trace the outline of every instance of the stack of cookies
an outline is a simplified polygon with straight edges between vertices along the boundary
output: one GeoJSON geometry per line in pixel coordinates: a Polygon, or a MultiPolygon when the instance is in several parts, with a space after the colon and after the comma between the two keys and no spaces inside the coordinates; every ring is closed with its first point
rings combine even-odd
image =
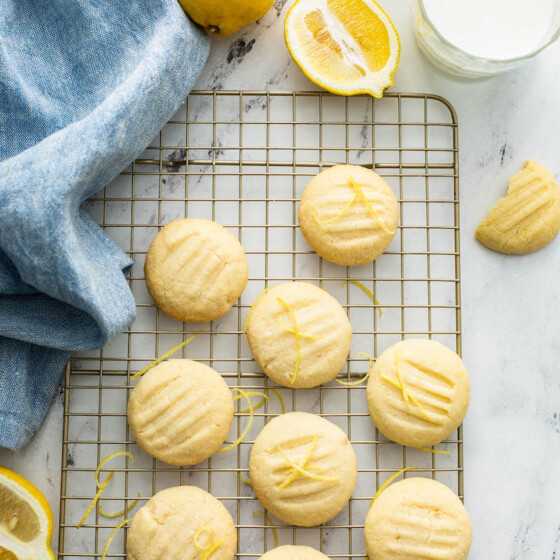
{"type": "MultiPolygon", "coordinates": [[[[250,482],[257,497],[267,511],[287,524],[310,528],[327,522],[340,513],[351,498],[358,477],[357,458],[345,431],[317,414],[292,412],[279,415],[266,424],[255,440],[249,462],[250,482]]],[[[454,432],[464,419],[469,405],[470,388],[468,373],[459,355],[433,340],[408,339],[393,345],[378,356],[368,376],[367,403],[374,425],[389,439],[404,446],[422,448],[437,445],[454,432]]],[[[293,389],[314,388],[338,377],[349,356],[353,329],[341,304],[325,290],[306,282],[295,281],[268,288],[253,303],[246,320],[247,340],[255,362],[274,383],[293,389]]],[[[140,448],[163,462],[179,466],[196,465],[222,450],[234,416],[234,397],[220,373],[192,359],[169,359],[148,370],[131,393],[128,405],[128,424],[140,448]]],[[[214,321],[228,312],[242,293],[248,280],[248,262],[237,238],[213,221],[187,218],[169,223],[155,236],[147,255],[145,269],[147,287],[159,310],[178,320],[192,322],[214,321]]],[[[337,165],[315,176],[304,191],[299,209],[299,224],[305,238],[318,255],[341,266],[362,265],[374,261],[387,249],[399,227],[399,205],[390,187],[377,173],[359,166],[337,165]]],[[[472,531],[468,515],[459,498],[441,482],[416,476],[394,483],[376,495],[364,521],[366,547],[370,560],[422,559],[465,560],[469,552],[472,531]]],[[[192,485],[166,489],[156,494],[134,516],[127,539],[128,560],[232,560],[236,554],[237,536],[232,517],[221,503],[210,494],[192,485]]],[[[261,556],[262,560],[329,560],[320,551],[304,546],[280,546],[261,556]]]]}

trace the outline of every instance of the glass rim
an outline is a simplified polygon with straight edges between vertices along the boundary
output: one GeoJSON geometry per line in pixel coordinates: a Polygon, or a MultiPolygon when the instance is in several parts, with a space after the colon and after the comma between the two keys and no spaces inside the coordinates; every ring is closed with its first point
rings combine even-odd
{"type": "MultiPolygon", "coordinates": [[[[421,12],[422,17],[429,23],[433,31],[443,44],[460,53],[476,61],[484,62],[494,64],[505,64],[525,61],[534,57],[553,43],[560,38],[560,24],[559,24],[549,40],[542,45],[527,54],[520,56],[504,59],[481,57],[470,53],[457,46],[442,35],[428,15],[424,5],[424,0],[415,0],[421,12]]],[[[556,0],[559,7],[560,5],[560,1],[556,0]]]]}

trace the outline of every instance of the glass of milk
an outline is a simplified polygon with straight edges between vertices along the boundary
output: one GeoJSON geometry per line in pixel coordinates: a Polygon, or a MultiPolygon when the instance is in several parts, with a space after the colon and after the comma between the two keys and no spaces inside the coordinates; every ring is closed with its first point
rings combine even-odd
{"type": "Polygon", "coordinates": [[[514,69],[536,55],[560,36],[560,0],[413,0],[414,17],[417,40],[422,51],[437,66],[448,73],[467,78],[475,78],[491,76],[514,69]]]}

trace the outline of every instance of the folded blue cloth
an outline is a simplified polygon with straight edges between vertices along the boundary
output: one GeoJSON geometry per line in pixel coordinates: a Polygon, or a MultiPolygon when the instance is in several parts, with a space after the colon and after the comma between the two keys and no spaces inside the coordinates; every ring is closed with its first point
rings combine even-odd
{"type": "Polygon", "coordinates": [[[133,321],[136,307],[125,276],[131,265],[129,257],[79,208],[84,200],[106,185],[142,151],[181,104],[192,87],[209,53],[209,40],[185,15],[176,0],[0,0],[0,446],[16,449],[22,446],[40,425],[48,409],[69,351],[99,348],[133,321]]]}

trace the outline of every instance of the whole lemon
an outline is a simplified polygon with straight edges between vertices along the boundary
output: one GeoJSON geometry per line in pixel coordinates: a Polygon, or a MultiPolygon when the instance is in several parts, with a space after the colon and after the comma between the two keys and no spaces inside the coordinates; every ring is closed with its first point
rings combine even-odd
{"type": "Polygon", "coordinates": [[[232,34],[242,27],[251,23],[264,16],[274,2],[274,0],[179,0],[180,4],[189,17],[204,28],[207,32],[217,36],[226,36],[232,34]]]}

